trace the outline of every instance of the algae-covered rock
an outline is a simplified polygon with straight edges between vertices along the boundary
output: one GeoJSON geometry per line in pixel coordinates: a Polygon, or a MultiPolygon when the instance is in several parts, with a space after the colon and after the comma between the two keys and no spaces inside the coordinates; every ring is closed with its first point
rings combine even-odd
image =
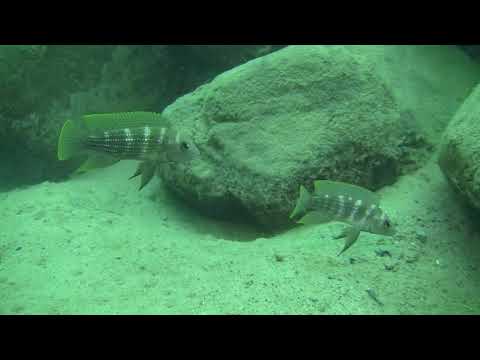
{"type": "Polygon", "coordinates": [[[189,45],[185,46],[173,46],[172,48],[177,50],[178,58],[181,62],[181,58],[190,59],[194,59],[194,62],[190,61],[190,69],[184,69],[189,72],[193,69],[197,72],[202,69],[201,73],[210,73],[212,76],[218,74],[218,70],[225,71],[255,58],[265,55],[286,46],[278,45],[189,45]]]}
{"type": "Polygon", "coordinates": [[[480,80],[480,65],[457,46],[435,45],[413,45],[391,46],[379,45],[375,46],[351,46],[360,53],[376,59],[377,72],[383,76],[402,110],[412,112],[422,133],[434,146],[438,143],[444,130],[455,113],[472,90],[480,80]]]}
{"type": "Polygon", "coordinates": [[[479,61],[480,59],[480,46],[478,45],[459,45],[459,49],[460,48],[472,58],[477,61],[479,61]]]}
{"type": "Polygon", "coordinates": [[[0,179],[0,188],[10,187],[38,182],[54,178],[63,171],[56,161],[56,142],[60,127],[65,120],[65,110],[69,108],[70,94],[90,88],[98,82],[103,64],[108,60],[111,54],[112,46],[24,45],[2,46],[0,48],[0,160],[2,164],[2,175],[0,179]]]}
{"type": "MultiPolygon", "coordinates": [[[[56,144],[58,133],[65,119],[74,115],[73,102],[80,105],[82,112],[108,112],[141,110],[159,111],[179,97],[211,79],[221,72],[249,60],[276,50],[283,46],[257,45],[145,45],[112,46],[19,45],[15,46],[0,46],[0,133],[1,144],[0,155],[5,176],[1,179],[15,178],[12,184],[36,182],[54,178],[68,172],[70,165],[56,162],[56,144]]],[[[463,52],[455,47],[443,46],[349,46],[347,51],[361,58],[368,58],[372,68],[370,72],[380,77],[397,104],[403,117],[418,125],[420,137],[424,136],[427,141],[434,142],[474,82],[479,79],[478,70],[463,52]]],[[[399,169],[403,170],[410,158],[414,167],[420,152],[412,153],[400,146],[404,155],[399,169]]],[[[287,85],[285,92],[316,98],[315,90],[305,93],[289,90],[287,85]]],[[[418,143],[412,132],[407,139],[397,138],[396,142],[418,143]]],[[[328,66],[313,65],[313,69],[329,69],[328,66]]],[[[269,97],[260,94],[262,101],[270,102],[269,97]]],[[[237,85],[238,93],[244,92],[243,87],[237,85]]],[[[269,93],[268,84],[264,83],[264,90],[269,93]]],[[[324,91],[337,91],[333,86],[324,91]]],[[[258,110],[254,107],[248,110],[252,113],[258,110]]],[[[311,106],[319,106],[315,99],[311,106]]],[[[382,176],[378,183],[385,182],[382,176]]],[[[386,175],[396,173],[389,170],[386,175]]],[[[338,97],[332,92],[331,98],[338,97]]]]}
{"type": "Polygon", "coordinates": [[[195,162],[191,168],[166,169],[160,173],[166,184],[186,199],[206,212],[238,219],[250,215],[259,223],[273,229],[286,225],[301,183],[311,185],[314,179],[333,179],[359,184],[374,190],[386,184],[392,183],[412,159],[417,147],[422,146],[414,114],[402,111],[396,100],[391,86],[379,72],[378,57],[348,46],[292,46],[251,61],[219,76],[210,83],[181,98],[165,109],[164,116],[179,130],[193,135],[202,152],[202,159],[195,162]]]}
{"type": "Polygon", "coordinates": [[[41,64],[45,56],[47,50],[47,46],[35,45],[30,46],[26,45],[2,45],[0,48],[0,96],[2,100],[0,103],[0,112],[4,118],[23,110],[23,107],[28,107],[28,103],[32,103],[31,94],[27,90],[33,85],[29,75],[41,64]],[[19,90],[23,88],[23,92],[19,90]]]}
{"type": "Polygon", "coordinates": [[[480,104],[480,85],[478,85],[457,112],[446,130],[440,147],[439,160],[439,164],[443,172],[455,189],[465,200],[476,208],[480,209],[480,104]]]}
{"type": "Polygon", "coordinates": [[[225,71],[263,54],[273,51],[276,47],[263,45],[121,45],[116,47],[112,53],[112,59],[103,67],[101,80],[96,86],[86,93],[78,95],[79,101],[83,102],[82,110],[87,113],[98,112],[114,112],[140,110],[160,112],[180,96],[192,91],[197,87],[210,80],[215,76],[225,71]]]}
{"type": "Polygon", "coordinates": [[[258,45],[228,46],[122,45],[117,46],[111,45],[21,45],[17,46],[0,46],[0,144],[0,159],[2,163],[3,176],[0,180],[0,187],[29,183],[55,179],[68,173],[75,164],[56,162],[56,142],[61,127],[67,118],[78,116],[82,113],[131,111],[160,111],[178,97],[190,91],[225,70],[254,57],[275,49],[258,45]]]}
{"type": "MultiPolygon", "coordinates": [[[[87,89],[95,85],[99,79],[103,63],[109,59],[112,47],[86,46],[28,45],[10,46],[2,45],[0,49],[0,93],[1,97],[0,110],[4,125],[1,130],[5,131],[13,127],[18,129],[34,127],[30,119],[34,114],[38,116],[48,111],[54,101],[67,105],[70,93],[87,89]]],[[[43,120],[48,122],[48,118],[43,120]]]]}

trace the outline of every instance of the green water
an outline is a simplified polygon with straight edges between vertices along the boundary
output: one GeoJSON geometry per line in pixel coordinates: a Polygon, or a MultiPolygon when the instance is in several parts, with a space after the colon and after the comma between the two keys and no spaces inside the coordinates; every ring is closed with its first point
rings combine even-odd
{"type": "Polygon", "coordinates": [[[480,314],[480,240],[478,220],[477,134],[476,122],[480,74],[477,46],[275,46],[265,45],[12,46],[0,45],[0,284],[0,314],[410,314],[480,314]],[[153,180],[140,192],[138,178],[129,180],[139,161],[127,160],[79,174],[73,172],[85,159],[57,160],[57,142],[64,121],[87,114],[128,112],[133,111],[161,112],[169,130],[187,136],[198,146],[199,156],[188,161],[159,166],[153,180]],[[302,226],[288,218],[297,201],[300,184],[310,189],[317,178],[353,183],[378,193],[381,205],[397,229],[393,237],[362,231],[354,245],[338,257],[345,240],[335,238],[347,225],[339,221],[302,226]]]}

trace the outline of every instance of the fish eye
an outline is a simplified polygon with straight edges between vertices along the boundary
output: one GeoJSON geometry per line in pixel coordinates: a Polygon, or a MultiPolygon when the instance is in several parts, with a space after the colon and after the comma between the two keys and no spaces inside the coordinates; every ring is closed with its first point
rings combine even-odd
{"type": "Polygon", "coordinates": [[[189,150],[190,147],[188,143],[186,142],[182,142],[181,145],[182,150],[189,150]]]}
{"type": "Polygon", "coordinates": [[[390,228],[391,224],[389,220],[387,218],[384,222],[385,227],[390,228]]]}

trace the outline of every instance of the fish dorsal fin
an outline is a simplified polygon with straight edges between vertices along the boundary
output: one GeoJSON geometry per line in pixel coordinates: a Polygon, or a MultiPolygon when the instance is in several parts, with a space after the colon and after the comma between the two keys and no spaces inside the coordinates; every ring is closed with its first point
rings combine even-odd
{"type": "Polygon", "coordinates": [[[81,118],[89,131],[102,131],[114,129],[129,128],[134,128],[148,126],[165,126],[166,124],[160,113],[150,112],[124,112],[122,113],[116,113],[94,114],[85,115],[81,118]]]}
{"type": "Polygon", "coordinates": [[[367,204],[379,204],[380,198],[377,194],[367,189],[351,184],[326,180],[318,180],[314,182],[315,194],[320,195],[328,194],[328,195],[333,197],[341,195],[348,196],[352,197],[352,198],[361,200],[367,204]]]}
{"type": "Polygon", "coordinates": [[[310,225],[321,224],[326,223],[332,221],[332,216],[327,213],[319,211],[310,211],[297,222],[306,225],[310,225]]]}

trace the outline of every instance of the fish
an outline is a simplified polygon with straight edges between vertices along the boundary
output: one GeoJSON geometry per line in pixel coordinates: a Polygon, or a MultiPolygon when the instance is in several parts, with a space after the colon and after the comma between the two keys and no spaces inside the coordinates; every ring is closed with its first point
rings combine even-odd
{"type": "Polygon", "coordinates": [[[314,190],[312,194],[301,184],[299,195],[294,209],[290,215],[290,219],[296,220],[296,222],[307,225],[322,224],[335,221],[344,223],[350,225],[337,238],[345,238],[345,245],[338,255],[342,254],[354,244],[362,231],[380,235],[393,236],[396,232],[394,225],[384,210],[379,206],[380,198],[377,194],[367,189],[354,185],[341,182],[325,180],[314,181],[314,190]]]}
{"type": "Polygon", "coordinates": [[[172,129],[163,118],[160,113],[150,112],[125,112],[123,113],[109,113],[84,115],[75,120],[69,119],[65,122],[61,130],[58,141],[57,153],[58,159],[62,161],[80,157],[86,158],[75,173],[82,173],[93,169],[108,167],[122,160],[140,160],[136,171],[130,179],[141,176],[140,191],[149,183],[159,165],[171,163],[175,164],[188,162],[199,156],[198,148],[192,139],[172,129]]]}

